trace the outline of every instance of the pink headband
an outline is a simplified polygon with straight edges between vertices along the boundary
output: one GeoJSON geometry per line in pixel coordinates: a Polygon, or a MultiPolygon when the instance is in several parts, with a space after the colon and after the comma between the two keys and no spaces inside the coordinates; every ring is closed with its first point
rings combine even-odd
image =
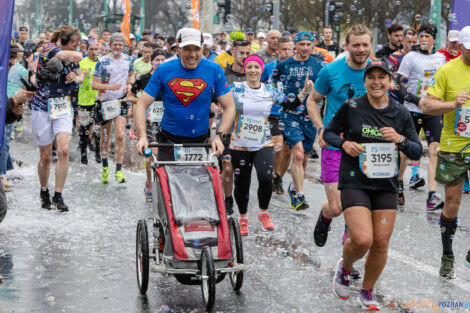
{"type": "Polygon", "coordinates": [[[264,62],[262,58],[256,55],[252,55],[248,57],[244,60],[244,72],[246,69],[246,65],[247,67],[248,62],[253,61],[258,62],[262,70],[263,73],[264,71],[264,62]]]}

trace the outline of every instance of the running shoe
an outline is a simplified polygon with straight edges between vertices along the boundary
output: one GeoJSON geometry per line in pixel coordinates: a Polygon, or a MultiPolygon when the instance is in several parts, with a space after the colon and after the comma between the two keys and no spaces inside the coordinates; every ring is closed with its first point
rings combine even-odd
{"type": "Polygon", "coordinates": [[[233,214],[234,213],[233,208],[233,197],[231,196],[229,197],[225,197],[225,202],[226,214],[229,215],[233,214]]]}
{"type": "Polygon", "coordinates": [[[441,198],[439,194],[435,193],[434,193],[430,199],[427,199],[427,211],[434,211],[442,209],[444,205],[444,201],[441,198]]]}
{"type": "Polygon", "coordinates": [[[46,191],[40,191],[41,205],[42,209],[50,210],[51,208],[51,201],[49,191],[47,188],[46,191]]]}
{"type": "Polygon", "coordinates": [[[292,183],[290,183],[288,187],[287,192],[289,196],[291,204],[291,207],[294,208],[293,202],[294,204],[295,202],[295,194],[296,196],[295,190],[292,189],[294,188],[292,183]]]}
{"type": "Polygon", "coordinates": [[[102,168],[101,181],[106,184],[109,183],[109,169],[108,167],[104,167],[102,168]]]}
{"type": "Polygon", "coordinates": [[[115,178],[118,183],[125,183],[126,181],[126,179],[122,171],[117,171],[115,174],[115,178]]]}
{"type": "Polygon", "coordinates": [[[351,279],[357,279],[361,278],[361,275],[359,271],[353,267],[352,268],[350,273],[351,279]]]}
{"type": "Polygon", "coordinates": [[[313,148],[311,152],[308,154],[311,156],[308,156],[312,159],[318,159],[319,157],[319,156],[315,148],[313,148]]]}
{"type": "Polygon", "coordinates": [[[374,298],[372,289],[367,290],[363,289],[361,289],[359,294],[358,297],[358,302],[361,307],[367,311],[380,311],[380,307],[379,304],[374,298]]]}
{"type": "Polygon", "coordinates": [[[144,192],[145,196],[147,200],[151,200],[152,198],[152,188],[151,183],[147,182],[145,183],[144,192]]]}
{"type": "Polygon", "coordinates": [[[89,164],[88,163],[87,153],[85,152],[86,153],[82,153],[81,156],[81,164],[85,165],[89,164]]]}
{"type": "Polygon", "coordinates": [[[424,186],[425,185],[425,181],[424,178],[419,177],[419,175],[413,175],[410,179],[410,188],[412,189],[416,189],[424,186]]]}
{"type": "Polygon", "coordinates": [[[101,163],[102,161],[101,156],[99,152],[99,149],[98,149],[96,150],[95,151],[95,160],[97,163],[101,163]]]}
{"type": "Polygon", "coordinates": [[[322,213],[320,212],[315,228],[313,234],[314,240],[316,245],[320,247],[324,246],[326,242],[328,237],[328,233],[330,230],[330,226],[331,222],[325,222],[322,217],[322,213]]]}
{"type": "Polygon", "coordinates": [[[280,194],[284,194],[284,190],[282,180],[282,178],[279,183],[279,186],[277,190],[277,194],[282,195],[280,194]]]}
{"type": "Polygon", "coordinates": [[[441,259],[441,265],[439,273],[441,277],[448,279],[452,279],[456,277],[454,270],[454,255],[443,255],[441,259]]]}
{"type": "Polygon", "coordinates": [[[274,174],[272,180],[272,189],[273,193],[276,192],[276,194],[279,188],[280,178],[281,177],[277,174],[274,174]]]}
{"type": "Polygon", "coordinates": [[[60,196],[56,198],[54,196],[52,199],[52,206],[53,206],[55,210],[62,212],[68,212],[69,210],[68,206],[65,204],[63,199],[62,196],[60,196]]]}
{"type": "Polygon", "coordinates": [[[259,212],[258,215],[258,220],[261,222],[263,230],[266,231],[271,231],[275,229],[275,227],[273,223],[271,221],[270,216],[267,212],[263,213],[259,212]]]}
{"type": "Polygon", "coordinates": [[[350,283],[350,273],[343,269],[342,264],[343,258],[342,258],[338,261],[336,269],[336,273],[333,279],[332,286],[333,291],[334,293],[339,299],[346,300],[349,298],[350,290],[351,290],[350,283]]]}
{"type": "Polygon", "coordinates": [[[238,223],[239,221],[239,227],[241,236],[245,236],[249,235],[248,224],[248,218],[239,218],[238,223]]]}
{"type": "Polygon", "coordinates": [[[470,268],[470,250],[468,250],[467,255],[464,262],[466,266],[470,268]]]}
{"type": "Polygon", "coordinates": [[[399,181],[398,199],[398,205],[404,206],[403,205],[405,204],[405,199],[403,191],[403,181],[399,181]]]}
{"type": "Polygon", "coordinates": [[[298,211],[303,210],[309,208],[309,204],[307,203],[304,195],[302,194],[297,194],[295,197],[295,207],[292,208],[298,211]]]}

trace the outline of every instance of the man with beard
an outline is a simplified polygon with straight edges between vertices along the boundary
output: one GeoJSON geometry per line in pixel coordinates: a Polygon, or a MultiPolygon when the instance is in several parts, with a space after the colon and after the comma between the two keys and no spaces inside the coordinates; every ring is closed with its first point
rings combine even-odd
{"type": "MultiPolygon", "coordinates": [[[[348,31],[346,37],[346,49],[349,55],[345,58],[340,58],[328,64],[320,71],[319,76],[315,83],[314,88],[307,101],[307,106],[309,114],[318,131],[319,143],[322,149],[321,158],[321,176],[328,202],[323,203],[313,234],[316,245],[320,247],[325,245],[330,227],[333,218],[341,215],[342,209],[340,192],[338,188],[339,172],[342,151],[328,145],[323,138],[324,125],[327,125],[346,100],[366,94],[364,84],[364,74],[372,46],[372,34],[367,26],[360,24],[351,27],[348,31]],[[322,119],[318,107],[317,102],[326,96],[327,105],[322,119]]],[[[355,271],[351,276],[357,278],[359,274],[355,271]]]]}
{"type": "Polygon", "coordinates": [[[388,32],[387,36],[389,40],[389,43],[385,45],[382,49],[376,52],[376,57],[382,59],[386,60],[392,53],[400,49],[402,44],[403,32],[403,28],[401,25],[397,24],[392,24],[387,30],[388,32]]]}

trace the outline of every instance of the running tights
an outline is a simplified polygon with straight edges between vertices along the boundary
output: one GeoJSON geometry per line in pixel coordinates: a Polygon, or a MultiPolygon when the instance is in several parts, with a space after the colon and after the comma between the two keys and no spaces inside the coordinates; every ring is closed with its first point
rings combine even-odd
{"type": "Polygon", "coordinates": [[[249,195],[251,180],[251,176],[253,165],[255,168],[259,185],[257,195],[258,195],[259,207],[264,210],[268,208],[272,193],[272,181],[274,158],[274,151],[273,147],[265,147],[257,151],[245,151],[231,150],[231,160],[234,171],[234,195],[240,214],[246,214],[248,209],[249,195]]]}

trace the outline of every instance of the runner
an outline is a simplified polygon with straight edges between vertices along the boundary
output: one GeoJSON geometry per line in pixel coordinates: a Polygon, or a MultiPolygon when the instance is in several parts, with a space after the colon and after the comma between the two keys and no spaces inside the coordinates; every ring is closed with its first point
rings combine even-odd
{"type": "MultiPolygon", "coordinates": [[[[147,110],[146,115],[147,118],[146,133],[149,143],[157,143],[158,134],[160,130],[160,125],[163,114],[163,106],[161,96],[160,94],[147,110]]],[[[144,75],[137,77],[128,96],[129,101],[134,104],[137,102],[141,94],[144,90],[156,69],[165,61],[165,56],[164,52],[160,50],[156,50],[151,56],[151,60],[153,68],[152,71],[144,75]]],[[[146,181],[144,191],[147,201],[151,201],[152,197],[151,174],[151,165],[152,157],[148,157],[146,164],[146,181]]],[[[133,111],[135,111],[135,106],[133,106],[133,111]]],[[[157,153],[156,148],[153,153],[157,153]]]]}
{"type": "MultiPolygon", "coordinates": [[[[453,239],[457,228],[457,216],[461,205],[463,180],[470,167],[470,137],[468,120],[470,103],[470,26],[466,26],[461,31],[459,40],[461,56],[438,69],[434,77],[435,83],[429,87],[426,97],[419,101],[420,106],[425,114],[444,115],[444,125],[442,131],[441,142],[436,169],[436,180],[445,187],[445,203],[440,216],[440,226],[443,249],[443,254],[441,259],[440,276],[447,278],[454,278],[454,256],[452,248],[453,239]]],[[[465,261],[470,265],[470,250],[465,261]]]]}
{"type": "Polygon", "coordinates": [[[373,289],[387,261],[388,244],[393,230],[396,215],[398,183],[397,177],[399,158],[398,150],[403,151],[409,158],[415,158],[421,155],[422,147],[409,112],[401,105],[387,95],[393,84],[393,76],[385,61],[377,60],[369,63],[365,70],[364,83],[367,91],[365,95],[346,101],[331,120],[322,134],[325,142],[345,151],[341,159],[339,183],[338,187],[341,191],[341,200],[345,221],[349,228],[350,236],[343,245],[343,253],[337,265],[336,274],[333,280],[333,290],[336,296],[344,300],[348,299],[350,291],[350,274],[353,264],[369,251],[365,264],[364,280],[358,298],[359,303],[365,310],[380,310],[378,302],[374,300],[373,289]]]}
{"type": "Polygon", "coordinates": [[[278,40],[281,36],[281,33],[277,30],[270,30],[267,35],[267,47],[257,52],[256,55],[260,56],[263,60],[265,64],[275,61],[277,57],[278,48],[277,44],[278,40]]]}
{"type": "Polygon", "coordinates": [[[230,86],[235,100],[236,108],[236,126],[230,144],[232,163],[235,170],[235,198],[240,213],[239,224],[242,237],[249,234],[247,213],[252,170],[255,166],[258,180],[258,201],[260,210],[258,214],[258,219],[262,224],[263,231],[271,231],[275,228],[267,211],[272,193],[272,175],[274,159],[272,135],[268,126],[268,118],[274,101],[279,105],[283,103],[285,96],[281,92],[269,85],[262,84],[260,80],[264,67],[264,63],[260,56],[250,56],[244,60],[244,70],[246,74],[246,82],[235,82],[230,86]]]}
{"type": "MultiPolygon", "coordinates": [[[[244,61],[251,53],[251,46],[248,40],[239,39],[232,42],[232,49],[234,60],[233,64],[227,66],[224,71],[226,80],[229,85],[235,82],[241,82],[246,81],[246,78],[244,70],[244,61]]],[[[222,181],[224,192],[226,210],[228,214],[233,214],[233,199],[232,195],[233,187],[233,169],[231,161],[230,151],[229,147],[231,138],[232,127],[227,134],[226,139],[223,143],[225,148],[223,154],[220,158],[222,161],[222,181]]],[[[219,118],[217,122],[221,122],[219,118]]]]}
{"type": "Polygon", "coordinates": [[[144,75],[150,72],[152,69],[151,57],[153,52],[153,46],[152,44],[147,42],[143,46],[142,53],[142,57],[139,58],[134,61],[133,66],[134,69],[138,76],[139,75],[144,75]]]}
{"type": "Polygon", "coordinates": [[[324,40],[316,46],[320,47],[318,48],[323,48],[327,50],[333,57],[335,57],[340,54],[339,53],[339,47],[338,43],[334,42],[332,38],[333,38],[333,32],[332,28],[328,26],[329,27],[324,27],[323,32],[323,34],[324,40]]]}
{"type": "Polygon", "coordinates": [[[459,46],[459,38],[460,32],[457,30],[451,30],[448,32],[447,41],[446,39],[447,44],[447,48],[442,48],[436,51],[446,56],[446,62],[448,62],[460,56],[461,54],[459,46]]]}
{"type": "Polygon", "coordinates": [[[124,132],[126,125],[126,120],[128,113],[128,107],[127,102],[123,101],[126,95],[130,90],[134,81],[134,72],[132,64],[132,57],[122,53],[125,41],[124,36],[120,33],[115,33],[110,37],[111,48],[111,52],[107,55],[100,58],[97,63],[95,69],[92,84],[92,89],[99,90],[96,106],[97,118],[101,126],[100,148],[102,160],[102,166],[101,181],[104,183],[109,183],[109,171],[108,158],[111,141],[111,131],[112,123],[114,120],[115,132],[115,145],[116,163],[115,178],[118,183],[124,183],[126,179],[121,169],[125,153],[125,139],[124,132]]]}
{"type": "MultiPolygon", "coordinates": [[[[142,149],[148,148],[148,139],[146,135],[146,111],[161,91],[162,95],[164,112],[161,124],[161,130],[158,137],[158,143],[172,142],[177,143],[205,143],[209,137],[209,113],[213,92],[217,98],[217,102],[221,104],[224,110],[223,116],[217,133],[212,142],[212,148],[217,155],[221,155],[224,149],[223,141],[231,126],[235,115],[235,107],[233,98],[220,66],[206,59],[202,59],[202,48],[203,40],[202,33],[198,30],[190,28],[179,29],[178,40],[178,50],[181,57],[179,59],[166,62],[159,66],[150,80],[136,105],[134,120],[136,124],[139,140],[137,144],[137,151],[142,154],[142,149]]],[[[175,150],[167,148],[159,148],[158,153],[159,160],[175,160],[175,150]]]]}
{"type": "Polygon", "coordinates": [[[389,43],[387,44],[380,50],[375,53],[376,57],[379,58],[386,60],[390,55],[401,48],[403,35],[403,28],[401,25],[397,24],[392,24],[387,30],[388,33],[387,36],[389,40],[389,43]]]}
{"type": "Polygon", "coordinates": [[[372,45],[372,34],[366,26],[359,24],[351,27],[346,34],[346,44],[345,48],[348,53],[347,57],[338,59],[324,67],[320,73],[313,90],[307,101],[307,106],[311,118],[319,132],[319,143],[322,149],[321,158],[321,176],[328,202],[323,203],[313,234],[316,245],[322,247],[326,243],[331,222],[333,218],[341,215],[342,211],[340,193],[338,189],[339,169],[342,155],[342,151],[334,147],[328,147],[322,136],[323,130],[345,101],[354,97],[362,96],[366,92],[363,79],[372,45]],[[327,105],[322,119],[318,107],[317,102],[326,96],[327,105]]]}
{"type": "Polygon", "coordinates": [[[80,68],[84,74],[84,80],[79,89],[78,100],[79,107],[78,110],[79,137],[80,141],[79,146],[81,154],[81,164],[88,164],[87,149],[87,145],[90,149],[95,151],[95,159],[97,163],[101,162],[99,145],[99,141],[95,135],[95,145],[92,144],[91,137],[93,134],[93,128],[95,117],[95,103],[98,91],[92,89],[91,84],[92,84],[93,74],[98,58],[98,53],[99,49],[97,39],[90,39],[88,42],[88,51],[87,49],[88,56],[83,59],[80,63],[80,68]]]}
{"type": "MultiPolygon", "coordinates": [[[[407,81],[407,91],[419,97],[424,97],[429,87],[432,83],[434,79],[433,77],[438,68],[445,64],[445,58],[442,54],[434,52],[434,43],[437,32],[436,25],[425,22],[420,27],[418,36],[420,43],[419,50],[411,52],[404,56],[397,73],[401,81],[407,81]]],[[[421,109],[415,104],[405,100],[405,105],[411,113],[415,124],[416,130],[419,133],[422,128],[425,133],[429,152],[428,175],[428,195],[426,203],[426,207],[428,211],[432,211],[442,209],[444,203],[439,194],[436,193],[437,184],[435,180],[435,169],[436,165],[442,126],[442,117],[423,114],[421,109]]],[[[424,185],[424,180],[420,179],[418,174],[412,173],[412,177],[410,181],[410,188],[417,188],[424,185]]],[[[403,183],[400,179],[400,187],[403,188],[403,183]]],[[[402,173],[406,167],[402,166],[402,173]]],[[[399,178],[403,179],[403,172],[399,178]]],[[[412,165],[418,162],[412,161],[412,165]]],[[[401,163],[405,163],[404,159],[401,163]]]]}
{"type": "MultiPolygon", "coordinates": [[[[233,53],[233,47],[234,49],[233,45],[229,50],[223,51],[213,60],[217,63],[224,69],[229,65],[233,64],[234,60],[233,53]]],[[[239,31],[234,31],[230,34],[230,38],[232,42],[236,41],[237,40],[245,40],[245,35],[243,32],[239,31]]]]}
{"type": "MultiPolygon", "coordinates": [[[[286,109],[281,116],[281,120],[285,126],[284,135],[287,144],[288,144],[293,156],[291,168],[291,173],[293,181],[288,188],[288,192],[290,199],[292,209],[297,210],[302,210],[309,207],[303,192],[303,181],[309,155],[313,148],[316,132],[312,122],[308,116],[305,106],[302,104],[293,109],[286,109]]],[[[322,66],[322,62],[310,55],[313,42],[312,36],[309,32],[301,31],[297,33],[294,41],[297,54],[279,63],[276,68],[276,72],[272,76],[272,82],[276,88],[279,81],[283,84],[283,92],[291,103],[297,96],[302,83],[309,77],[312,81],[315,81],[322,66]]],[[[307,97],[307,93],[300,95],[302,101],[307,97]]]]}
{"type": "MultiPolygon", "coordinates": [[[[284,190],[282,182],[282,179],[288,168],[291,160],[291,153],[288,145],[284,143],[283,131],[284,125],[280,120],[280,116],[282,108],[274,102],[272,109],[270,117],[269,115],[270,128],[274,143],[274,161],[273,192],[279,194],[283,194],[284,190]]],[[[294,52],[294,44],[289,35],[281,38],[279,38],[277,46],[278,46],[278,59],[266,65],[263,72],[261,79],[263,83],[269,82],[273,72],[279,63],[293,56],[294,52]]],[[[277,84],[277,89],[282,90],[282,82],[278,81],[277,84]]]]}
{"type": "Polygon", "coordinates": [[[68,170],[69,154],[69,143],[73,125],[72,107],[69,95],[72,87],[83,82],[83,74],[80,70],[78,64],[82,59],[81,52],[76,52],[80,39],[80,31],[72,26],[62,26],[55,31],[51,39],[51,43],[45,43],[40,55],[36,74],[38,89],[33,100],[31,120],[33,136],[40,150],[40,159],[38,165],[38,174],[41,187],[40,196],[43,210],[53,208],[64,213],[69,210],[63,199],[62,194],[68,170]],[[55,170],[55,192],[51,202],[48,185],[52,155],[52,143],[56,139],[57,143],[58,159],[55,170]]]}
{"type": "Polygon", "coordinates": [[[387,60],[390,66],[393,73],[397,72],[403,59],[403,57],[414,49],[418,42],[418,35],[416,30],[410,28],[404,31],[403,38],[403,48],[393,53],[389,56],[387,60]]]}

